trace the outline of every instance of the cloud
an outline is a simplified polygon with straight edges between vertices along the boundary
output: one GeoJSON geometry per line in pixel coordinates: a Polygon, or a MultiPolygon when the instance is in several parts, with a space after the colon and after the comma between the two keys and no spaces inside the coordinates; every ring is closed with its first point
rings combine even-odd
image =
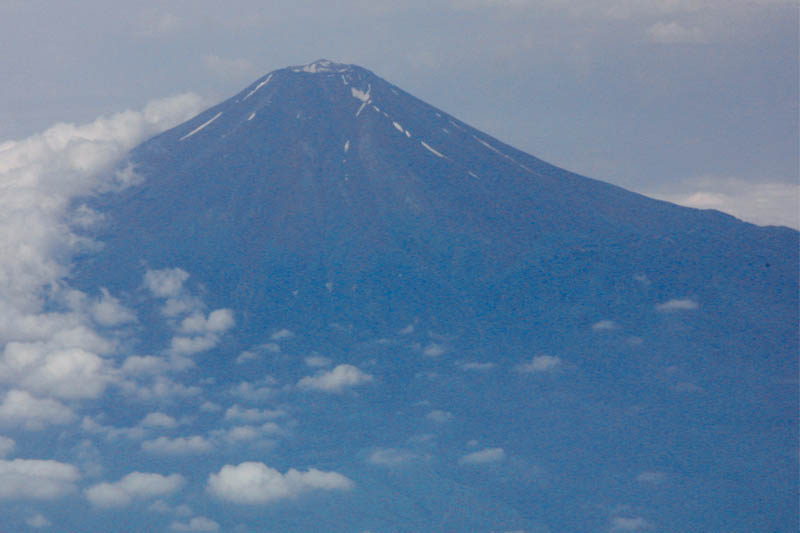
{"type": "Polygon", "coordinates": [[[366,460],[368,463],[381,466],[394,467],[410,462],[417,458],[416,454],[408,450],[397,449],[393,448],[386,448],[384,449],[377,449],[370,453],[366,460]]]}
{"type": "Polygon", "coordinates": [[[190,506],[184,504],[173,506],[164,501],[159,499],[148,506],[149,511],[167,514],[173,514],[186,517],[194,514],[190,506]]]}
{"type": "Polygon", "coordinates": [[[26,391],[11,389],[5,396],[0,406],[0,424],[8,426],[21,426],[29,430],[41,430],[50,425],[58,425],[70,423],[76,419],[73,410],[56,400],[36,398],[26,391]]]}
{"type": "Polygon", "coordinates": [[[691,310],[696,310],[699,306],[695,301],[687,298],[681,299],[672,299],[656,305],[655,307],[656,311],[663,312],[673,312],[691,310]]]}
{"type": "Polygon", "coordinates": [[[314,368],[326,367],[331,365],[331,359],[320,355],[312,355],[304,358],[304,361],[307,366],[314,368]]]}
{"type": "Polygon", "coordinates": [[[432,343],[428,345],[423,349],[423,354],[427,357],[437,357],[447,352],[447,348],[443,345],[436,343],[432,343]]]}
{"type": "Polygon", "coordinates": [[[172,417],[166,414],[159,412],[151,412],[145,416],[145,418],[139,424],[144,427],[163,428],[173,428],[177,426],[177,421],[172,417]]]}
{"type": "Polygon", "coordinates": [[[0,460],[0,499],[25,499],[50,500],[62,497],[71,493],[76,489],[75,483],[80,477],[78,469],[73,465],[50,460],[22,459],[0,460]]]}
{"type": "Polygon", "coordinates": [[[31,527],[37,529],[51,526],[52,524],[45,516],[40,513],[38,513],[26,519],[26,524],[31,527]]]}
{"type": "Polygon", "coordinates": [[[195,436],[170,438],[162,436],[155,439],[142,442],[141,446],[142,450],[151,453],[165,455],[183,455],[205,453],[211,450],[213,447],[212,443],[202,436],[196,435],[195,436]]]}
{"type": "Polygon", "coordinates": [[[220,333],[224,332],[233,327],[235,324],[233,313],[230,309],[218,309],[213,311],[206,317],[199,313],[195,313],[185,318],[180,325],[180,331],[184,333],[195,334],[220,333]]]}
{"type": "Polygon", "coordinates": [[[188,523],[174,522],[170,525],[170,529],[174,531],[197,532],[202,532],[219,531],[220,527],[218,523],[205,517],[200,516],[198,517],[193,517],[188,523]]]}
{"type": "Polygon", "coordinates": [[[154,296],[162,298],[174,298],[181,295],[183,291],[183,285],[190,275],[187,272],[179,268],[170,268],[172,269],[147,270],[144,277],[144,285],[154,296]]]}
{"type": "Polygon", "coordinates": [[[356,367],[348,364],[342,364],[329,371],[322,371],[313,376],[308,376],[301,379],[298,383],[298,387],[302,389],[309,389],[333,393],[339,393],[343,392],[348,388],[371,382],[375,379],[372,376],[363,372],[356,367]]]}
{"type": "Polygon", "coordinates": [[[185,482],[184,478],[178,474],[174,474],[166,476],[155,473],[132,472],[113,484],[106,482],[94,485],[84,490],[85,497],[93,506],[106,508],[127,506],[134,500],[146,499],[164,496],[173,493],[181,488],[185,482]]]}
{"type": "Polygon", "coordinates": [[[346,477],[336,472],[325,472],[313,468],[303,472],[291,468],[285,475],[261,462],[246,462],[238,465],[225,465],[218,473],[208,476],[207,491],[216,498],[238,504],[266,504],[284,499],[294,498],[313,490],[351,490],[355,484],[346,477]]]}
{"type": "Polygon", "coordinates": [[[602,320],[597,322],[592,325],[592,330],[597,332],[604,331],[610,331],[618,328],[617,324],[613,321],[609,320],[602,320]]]}
{"type": "Polygon", "coordinates": [[[254,408],[243,408],[236,404],[227,409],[224,416],[225,420],[234,421],[257,422],[261,422],[267,420],[271,420],[285,416],[286,412],[280,409],[273,410],[267,409],[262,410],[254,408]]]}
{"type": "MultiPolygon", "coordinates": [[[[228,429],[211,431],[212,436],[216,439],[220,439],[228,444],[235,444],[253,441],[269,436],[281,435],[285,433],[275,422],[267,422],[259,426],[248,425],[236,426],[228,429]]],[[[270,440],[262,440],[261,443],[266,446],[271,446],[274,442],[270,440]]]]}
{"type": "Polygon", "coordinates": [[[11,454],[14,449],[16,444],[14,440],[11,438],[0,435],[0,458],[5,457],[11,454]]]}
{"type": "Polygon", "coordinates": [[[251,382],[243,381],[231,389],[232,394],[248,402],[259,402],[271,398],[275,393],[274,387],[279,382],[270,376],[266,376],[259,380],[251,382]]]}
{"type": "Polygon", "coordinates": [[[287,329],[280,329],[272,334],[269,338],[273,341],[279,341],[288,339],[294,337],[294,333],[287,329]]]}
{"type": "Polygon", "coordinates": [[[505,451],[501,448],[497,447],[495,448],[489,448],[467,454],[463,456],[459,459],[459,463],[462,464],[472,465],[483,464],[502,461],[505,457],[505,451]]]}
{"type": "Polygon", "coordinates": [[[639,531],[652,528],[652,524],[643,518],[639,517],[621,517],[613,517],[611,521],[611,531],[639,531]]]}
{"type": "Polygon", "coordinates": [[[669,189],[649,191],[650,196],[689,207],[701,209],[714,209],[728,213],[747,221],[761,225],[781,225],[800,230],[800,185],[793,182],[750,181],[732,177],[703,176],[689,180],[685,180],[672,185],[669,189]]]}
{"type": "Polygon", "coordinates": [[[539,355],[533,357],[530,362],[518,364],[516,368],[518,372],[527,373],[541,373],[554,371],[562,365],[562,361],[560,357],[547,355],[539,355]]]}
{"type": "Polygon", "coordinates": [[[135,314],[130,310],[121,304],[118,299],[112,296],[107,289],[101,287],[101,298],[92,305],[91,312],[94,319],[97,323],[103,326],[117,326],[127,323],[137,320],[135,314]]]}
{"type": "Polygon", "coordinates": [[[647,30],[647,36],[651,42],[665,44],[696,44],[708,42],[709,38],[699,27],[688,27],[677,22],[673,21],[671,22],[660,22],[650,26],[647,30]]]}
{"type": "Polygon", "coordinates": [[[432,410],[426,415],[426,419],[438,423],[444,423],[449,421],[453,419],[453,415],[449,412],[440,410],[432,410]]]}
{"type": "Polygon", "coordinates": [[[253,66],[251,62],[244,58],[224,58],[214,54],[203,56],[203,64],[208,70],[218,76],[225,78],[241,78],[253,73],[253,66]]]}
{"type": "Polygon", "coordinates": [[[487,371],[493,369],[496,365],[492,362],[463,362],[458,364],[459,368],[465,371],[487,371]]]}

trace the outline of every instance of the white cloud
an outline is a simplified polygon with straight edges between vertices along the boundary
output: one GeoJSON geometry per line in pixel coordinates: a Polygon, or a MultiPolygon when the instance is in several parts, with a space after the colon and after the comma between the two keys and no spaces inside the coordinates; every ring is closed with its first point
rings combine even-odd
{"type": "Polygon", "coordinates": [[[66,496],[75,490],[75,483],[80,477],[79,470],[72,465],[51,460],[19,459],[9,460],[0,460],[0,499],[28,499],[49,500],[66,496]]]}
{"type": "Polygon", "coordinates": [[[444,423],[449,421],[453,419],[452,413],[446,411],[438,410],[432,410],[425,416],[429,420],[438,423],[444,423]]]}
{"type": "Polygon", "coordinates": [[[604,331],[610,331],[618,328],[617,324],[613,321],[609,320],[602,320],[597,322],[592,325],[592,330],[597,332],[604,331]]]}
{"type": "Polygon", "coordinates": [[[164,501],[159,499],[148,506],[149,511],[167,514],[174,514],[178,516],[190,516],[194,514],[190,506],[184,504],[173,506],[164,501]]]}
{"type": "Polygon", "coordinates": [[[699,27],[688,27],[678,22],[672,21],[670,22],[661,22],[654,24],[647,29],[647,33],[648,37],[651,42],[666,44],[694,44],[707,42],[710,38],[699,27]]]}
{"type": "Polygon", "coordinates": [[[173,417],[161,412],[151,412],[145,416],[145,418],[139,424],[144,427],[163,428],[173,428],[177,426],[177,422],[173,417]]]}
{"type": "Polygon", "coordinates": [[[273,442],[263,437],[281,435],[285,433],[275,422],[267,422],[259,426],[248,425],[238,426],[222,430],[216,430],[211,433],[214,438],[223,440],[226,444],[234,444],[262,439],[261,443],[267,446],[271,446],[273,442]]]}
{"type": "Polygon", "coordinates": [[[652,528],[652,524],[643,518],[641,517],[613,517],[611,521],[611,531],[639,531],[652,528]]]}
{"type": "Polygon", "coordinates": [[[126,358],[122,366],[121,370],[123,374],[135,376],[146,375],[155,375],[160,374],[169,369],[169,363],[164,358],[155,356],[131,356],[126,358]]]}
{"type": "Polygon", "coordinates": [[[97,323],[103,326],[116,326],[137,320],[135,314],[130,310],[121,304],[118,299],[112,296],[106,288],[101,288],[101,298],[92,304],[91,311],[92,316],[97,323]]]}
{"type": "Polygon", "coordinates": [[[322,371],[313,376],[308,376],[301,379],[298,383],[298,387],[305,389],[310,389],[333,393],[340,393],[349,388],[371,382],[375,379],[370,375],[365,373],[354,366],[347,364],[342,364],[329,371],[322,371]]]}
{"type": "Polygon", "coordinates": [[[194,436],[170,438],[162,436],[155,439],[142,442],[141,447],[144,451],[157,454],[170,455],[181,455],[205,453],[211,450],[213,446],[212,443],[202,436],[196,435],[194,436]]]}
{"type": "Polygon", "coordinates": [[[40,430],[49,425],[57,425],[71,423],[75,418],[75,414],[70,408],[55,400],[37,398],[25,391],[12,389],[5,396],[0,406],[0,424],[10,426],[21,426],[29,430],[40,430]]]}
{"type": "Polygon", "coordinates": [[[313,368],[317,368],[326,367],[331,365],[331,359],[320,355],[312,355],[304,358],[304,361],[306,365],[313,368]]]}
{"type": "Polygon", "coordinates": [[[436,343],[432,343],[428,345],[423,349],[423,354],[427,357],[437,357],[447,352],[447,348],[443,345],[436,343]]]}
{"type": "Polygon", "coordinates": [[[174,531],[197,532],[204,532],[219,531],[220,527],[218,523],[205,517],[200,516],[198,517],[193,517],[188,523],[178,522],[174,522],[170,525],[170,529],[174,531]]]}
{"type": "Polygon", "coordinates": [[[240,78],[253,72],[253,65],[249,60],[242,58],[225,58],[215,55],[207,55],[203,57],[203,64],[207,69],[218,76],[226,78],[240,78]]]}
{"type": "Polygon", "coordinates": [[[147,270],[144,277],[144,285],[154,296],[162,298],[174,298],[180,296],[183,291],[183,285],[190,275],[187,272],[179,268],[170,268],[172,269],[147,270]]]}
{"type": "Polygon", "coordinates": [[[92,418],[87,416],[82,419],[81,424],[81,429],[87,432],[104,435],[106,439],[113,440],[122,437],[130,439],[142,439],[145,435],[145,430],[141,427],[117,427],[100,424],[92,418]]]}
{"type": "Polygon", "coordinates": [[[691,310],[696,310],[699,306],[695,301],[687,298],[681,299],[672,299],[656,305],[655,309],[660,312],[671,312],[691,310]]]}
{"type": "Polygon", "coordinates": [[[294,333],[287,329],[281,329],[271,334],[270,339],[274,341],[279,341],[288,339],[294,337],[294,333]]]}
{"type": "Polygon", "coordinates": [[[501,448],[498,447],[494,448],[489,448],[467,454],[458,459],[460,464],[468,464],[472,465],[489,463],[502,461],[505,457],[505,451],[501,448]]]}
{"type": "Polygon", "coordinates": [[[547,355],[539,355],[533,357],[530,362],[524,363],[517,365],[517,371],[524,373],[536,373],[551,372],[562,366],[562,361],[560,357],[547,355]]]}
{"type": "Polygon", "coordinates": [[[247,462],[237,465],[226,465],[218,473],[209,475],[207,486],[208,492],[219,499],[239,504],[265,504],[284,499],[294,498],[313,490],[349,490],[355,485],[350,479],[336,472],[325,472],[313,468],[303,472],[291,468],[285,475],[261,462],[247,462]]]}
{"type": "Polygon", "coordinates": [[[231,393],[248,402],[259,402],[271,398],[275,393],[274,387],[278,382],[270,376],[266,376],[260,380],[251,382],[242,381],[236,386],[232,388],[231,393]]]}
{"type": "Polygon", "coordinates": [[[40,513],[38,513],[26,519],[26,524],[31,527],[37,529],[51,526],[52,524],[45,516],[40,513]]]}
{"type": "Polygon", "coordinates": [[[213,311],[206,317],[201,313],[195,313],[185,318],[180,325],[180,331],[184,333],[194,334],[217,333],[221,333],[233,327],[235,324],[233,313],[230,309],[218,309],[213,311]]]}
{"type": "Polygon", "coordinates": [[[11,454],[14,449],[16,444],[14,440],[11,438],[0,435],[0,458],[5,457],[11,454]]]}
{"type": "Polygon", "coordinates": [[[219,341],[218,337],[214,335],[206,335],[208,336],[190,337],[177,336],[172,338],[170,352],[176,355],[190,355],[206,351],[216,346],[219,341]]]}
{"type": "Polygon", "coordinates": [[[408,450],[397,449],[393,448],[388,448],[384,449],[378,449],[371,452],[367,458],[367,462],[376,465],[391,467],[395,467],[412,461],[417,458],[416,454],[408,450]]]}
{"type": "Polygon", "coordinates": [[[789,183],[766,181],[751,181],[731,177],[703,176],[689,180],[685,180],[672,185],[670,189],[662,189],[648,192],[651,196],[689,207],[701,209],[714,209],[725,212],[752,223],[762,225],[781,225],[800,230],[800,185],[796,183],[789,183]]]}
{"type": "Polygon", "coordinates": [[[85,496],[92,505],[98,507],[123,507],[129,505],[133,500],[154,498],[171,494],[178,490],[184,485],[185,481],[181,475],[175,474],[166,476],[155,473],[132,472],[116,482],[112,483],[106,482],[94,485],[84,490],[85,496]]]}

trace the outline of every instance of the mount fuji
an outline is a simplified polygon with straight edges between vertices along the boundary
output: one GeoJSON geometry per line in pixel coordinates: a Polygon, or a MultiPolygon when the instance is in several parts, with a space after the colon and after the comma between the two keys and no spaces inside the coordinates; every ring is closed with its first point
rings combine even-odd
{"type": "MultiPolygon", "coordinates": [[[[798,231],[755,226],[718,211],[683,208],[572,173],[524,153],[427,104],[361,67],[322,60],[271,72],[231,98],[137,146],[115,170],[126,182],[84,200],[86,210],[98,216],[89,236],[96,245],[74,257],[67,283],[77,294],[99,295],[92,349],[77,340],[67,348],[96,354],[80,389],[60,389],[57,377],[38,389],[30,376],[61,369],[47,353],[10,377],[18,342],[6,345],[0,367],[5,404],[33,400],[73,412],[58,424],[7,426],[18,456],[0,461],[0,484],[27,478],[33,456],[61,466],[52,497],[34,498],[53,530],[311,531],[796,531],[798,527],[798,231]]],[[[0,498],[0,530],[32,527],[30,499],[0,498]]]]}

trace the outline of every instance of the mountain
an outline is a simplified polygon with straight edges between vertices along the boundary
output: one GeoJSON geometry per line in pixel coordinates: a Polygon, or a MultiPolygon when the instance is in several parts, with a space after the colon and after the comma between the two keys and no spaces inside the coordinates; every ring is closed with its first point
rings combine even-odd
{"type": "MultiPolygon", "coordinates": [[[[94,237],[104,246],[77,259],[70,283],[88,293],[104,287],[136,310],[137,326],[120,347],[119,373],[151,363],[189,393],[154,405],[183,422],[142,443],[134,438],[101,449],[110,482],[135,472],[182,475],[187,484],[173,504],[186,501],[224,530],[325,531],[789,531],[797,529],[798,463],[798,232],[787,228],[754,226],[717,211],[683,208],[568,172],[492,138],[358,66],[321,61],[271,72],[231,98],[135,148],[120,168],[131,175],[131,186],[89,200],[105,221],[94,237]]],[[[124,382],[92,417],[128,427],[153,407],[127,399],[124,382]]],[[[134,529],[164,527],[169,521],[139,505],[120,510],[134,529]]],[[[109,515],[64,515],[73,529],[98,528],[109,515]]]]}

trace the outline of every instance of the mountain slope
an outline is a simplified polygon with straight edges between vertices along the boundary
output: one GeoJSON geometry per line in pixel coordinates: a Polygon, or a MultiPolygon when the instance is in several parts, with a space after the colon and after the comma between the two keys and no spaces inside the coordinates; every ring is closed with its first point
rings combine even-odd
{"type": "MultiPolygon", "coordinates": [[[[297,464],[342,472],[356,483],[352,492],[247,508],[237,519],[250,525],[268,520],[281,530],[418,530],[503,530],[593,531],[635,529],[756,531],[791,530],[796,521],[797,469],[798,233],[787,228],[757,227],[721,213],[678,207],[565,171],[515,149],[434,108],[360,67],[323,61],[268,73],[237,95],[139,146],[129,157],[140,183],[91,202],[108,220],[97,236],[105,248],[76,262],[74,284],[86,290],[100,286],[136,300],[147,272],[183,268],[209,308],[231,309],[237,327],[211,351],[197,350],[190,376],[216,398],[228,398],[236,383],[261,383],[270,393],[249,398],[253,407],[288,405],[296,425],[268,451],[230,449],[190,467],[195,471],[216,471],[225,463],[256,459],[285,470],[297,464]],[[309,379],[308,355],[321,365],[351,365],[325,381],[309,379]],[[247,364],[233,362],[247,350],[255,354],[247,364]]],[[[145,333],[135,353],[154,353],[174,335],[157,305],[141,303],[138,312],[145,333]]],[[[212,434],[214,422],[199,423],[191,431],[212,434]]]]}

